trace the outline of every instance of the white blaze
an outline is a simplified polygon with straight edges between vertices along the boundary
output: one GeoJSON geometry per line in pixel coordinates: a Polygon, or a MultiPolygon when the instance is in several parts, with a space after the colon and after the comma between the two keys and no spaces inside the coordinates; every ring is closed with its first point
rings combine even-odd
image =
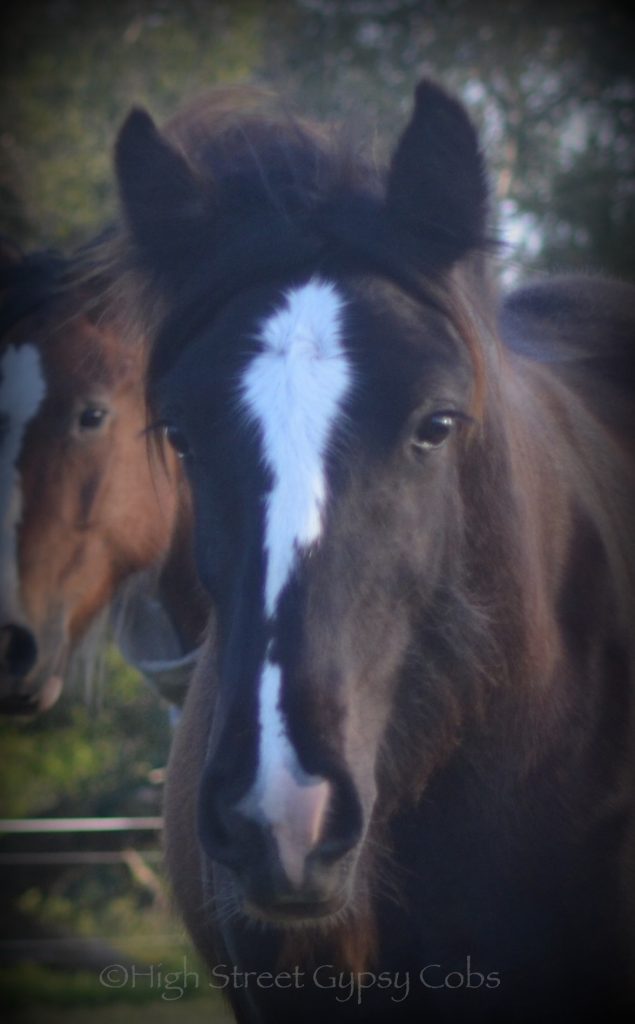
{"type": "Polygon", "coordinates": [[[0,589],[9,606],[6,613],[14,610],[18,589],[17,544],[17,528],[21,520],[22,504],[19,476],[17,465],[25,432],[29,423],[37,411],[45,394],[46,389],[38,349],[30,343],[19,346],[9,346],[3,356],[0,365],[0,423],[7,428],[0,433],[0,589]]]}
{"type": "Polygon", "coordinates": [[[350,382],[350,368],[340,340],[340,321],[343,302],[331,284],[313,278],[307,285],[287,292],[285,307],[272,315],[263,325],[259,335],[265,349],[250,363],[243,380],[243,392],[249,411],[262,429],[266,465],[273,476],[273,487],[267,498],[265,541],[267,556],[265,596],[267,614],[273,617],[278,596],[289,578],[298,550],[307,547],[320,536],[325,495],[324,460],[329,436],[350,382]]]}
{"type": "MultiPolygon", "coordinates": [[[[246,369],[242,384],[243,401],[262,433],[265,463],[274,481],[265,505],[265,611],[273,619],[279,597],[291,575],[299,554],[320,539],[327,496],[325,466],[329,440],[351,382],[351,368],[341,342],[341,318],[344,302],[332,284],[314,277],[307,285],[287,291],[285,305],[265,321],[258,335],[264,347],[246,369]]],[[[281,670],[267,659],[262,672],[259,697],[260,753],[256,790],[261,810],[272,824],[283,820],[294,787],[326,783],[311,779],[303,772],[289,740],[280,708],[281,670]]]]}

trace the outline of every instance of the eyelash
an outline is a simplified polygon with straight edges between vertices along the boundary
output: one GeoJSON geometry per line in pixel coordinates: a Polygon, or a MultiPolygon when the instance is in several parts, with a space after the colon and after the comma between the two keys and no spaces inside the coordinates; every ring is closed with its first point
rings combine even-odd
{"type": "Polygon", "coordinates": [[[170,424],[166,419],[159,419],[150,422],[141,432],[141,435],[146,437],[153,436],[162,436],[165,430],[170,424]]]}

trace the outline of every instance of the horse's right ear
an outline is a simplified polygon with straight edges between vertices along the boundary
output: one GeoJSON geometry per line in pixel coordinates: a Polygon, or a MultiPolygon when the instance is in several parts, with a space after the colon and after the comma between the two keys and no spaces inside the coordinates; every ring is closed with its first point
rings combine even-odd
{"type": "Polygon", "coordinates": [[[404,233],[416,238],[423,262],[441,269],[454,263],[469,251],[487,245],[486,226],[488,210],[488,189],[486,169],[475,130],[463,106],[434,83],[423,79],[416,89],[414,110],[393,154],[388,176],[386,202],[389,213],[404,233]]]}
{"type": "Polygon", "coordinates": [[[181,154],[162,137],[148,113],[140,109],[134,109],[123,124],[116,143],[115,162],[121,203],[124,216],[135,242],[146,258],[152,260],[179,246],[179,239],[185,237],[202,214],[204,206],[202,190],[192,171],[181,154]]]}

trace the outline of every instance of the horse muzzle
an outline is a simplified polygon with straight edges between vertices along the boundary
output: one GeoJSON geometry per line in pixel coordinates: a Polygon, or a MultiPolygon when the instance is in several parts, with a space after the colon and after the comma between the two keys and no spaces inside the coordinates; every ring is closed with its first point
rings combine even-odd
{"type": "Polygon", "coordinates": [[[0,628],[0,714],[30,716],[48,709],[55,703],[61,691],[63,682],[58,675],[47,674],[42,684],[34,680],[39,651],[35,635],[24,624],[8,623],[0,628]]]}
{"type": "Polygon", "coordinates": [[[344,786],[341,779],[324,779],[312,785],[300,786],[285,794],[278,808],[267,815],[252,798],[244,798],[232,803],[226,801],[209,776],[203,784],[199,806],[199,837],[206,856],[231,870],[234,893],[247,915],[278,925],[296,925],[329,917],[341,910],[349,900],[354,869],[362,834],[362,814],[352,786],[344,786]]]}

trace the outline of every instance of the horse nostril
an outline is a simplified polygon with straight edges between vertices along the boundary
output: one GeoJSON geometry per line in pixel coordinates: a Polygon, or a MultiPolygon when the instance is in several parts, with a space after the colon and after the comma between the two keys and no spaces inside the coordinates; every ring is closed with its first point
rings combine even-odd
{"type": "Polygon", "coordinates": [[[4,674],[19,680],[27,676],[37,661],[37,645],[34,635],[25,627],[15,624],[8,624],[0,629],[0,671],[4,674]]]}
{"type": "Polygon", "coordinates": [[[232,802],[224,799],[220,792],[221,788],[218,783],[211,779],[204,779],[199,796],[198,826],[199,836],[203,849],[210,858],[231,867],[238,867],[243,859],[245,848],[253,847],[253,825],[245,820],[243,816],[237,812],[232,802]]]}
{"type": "Polygon", "coordinates": [[[312,860],[326,864],[333,863],[341,859],[359,843],[363,829],[363,818],[361,806],[353,787],[346,781],[340,780],[340,784],[334,790],[334,797],[327,818],[326,827],[311,855],[312,860]]]}
{"type": "Polygon", "coordinates": [[[335,862],[343,857],[356,846],[361,836],[361,830],[346,824],[339,831],[331,829],[321,842],[312,850],[312,858],[328,863],[335,862]]]}

